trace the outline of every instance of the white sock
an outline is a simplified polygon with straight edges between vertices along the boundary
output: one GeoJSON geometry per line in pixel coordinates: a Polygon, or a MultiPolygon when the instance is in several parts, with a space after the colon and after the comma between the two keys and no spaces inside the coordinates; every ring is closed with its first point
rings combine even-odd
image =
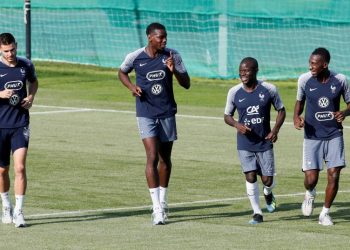
{"type": "Polygon", "coordinates": [[[306,193],[308,196],[315,197],[316,193],[316,189],[314,187],[314,189],[310,191],[311,190],[306,190],[306,193]]]}
{"type": "Polygon", "coordinates": [[[159,187],[155,188],[151,188],[149,189],[152,201],[153,206],[153,210],[157,210],[161,208],[160,202],[159,199],[159,187]]]}
{"type": "Polygon", "coordinates": [[[11,203],[10,199],[9,194],[8,192],[3,192],[5,193],[0,193],[1,194],[2,204],[3,207],[11,207],[11,203]]]}
{"type": "Polygon", "coordinates": [[[16,201],[15,207],[14,211],[18,211],[23,209],[24,197],[24,195],[15,195],[16,201]]]}
{"type": "Polygon", "coordinates": [[[269,187],[264,185],[263,191],[265,195],[269,195],[272,191],[272,190],[275,186],[275,180],[273,179],[272,185],[269,187]]]}
{"type": "Polygon", "coordinates": [[[331,208],[327,208],[323,206],[323,208],[320,214],[320,216],[324,216],[324,215],[329,213],[330,209],[331,208]]]}
{"type": "Polygon", "coordinates": [[[259,193],[258,182],[252,183],[248,183],[250,182],[246,181],[246,186],[247,194],[251,204],[252,208],[254,212],[254,214],[262,214],[262,210],[260,209],[259,200],[259,193]]]}
{"type": "Polygon", "coordinates": [[[164,203],[163,202],[167,203],[167,198],[168,188],[160,186],[159,189],[159,197],[160,203],[164,203]]]}

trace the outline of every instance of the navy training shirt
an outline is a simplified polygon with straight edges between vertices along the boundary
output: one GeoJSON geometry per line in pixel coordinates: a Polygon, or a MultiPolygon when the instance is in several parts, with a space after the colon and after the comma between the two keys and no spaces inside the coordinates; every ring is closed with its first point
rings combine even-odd
{"type": "Polygon", "coordinates": [[[15,106],[10,105],[9,99],[0,99],[0,128],[16,128],[26,126],[28,126],[29,122],[29,111],[26,109],[21,107],[21,100],[27,96],[27,90],[26,81],[33,82],[37,79],[34,66],[30,60],[23,58],[17,57],[17,63],[15,67],[10,67],[3,63],[0,59],[0,91],[7,89],[12,89],[20,98],[19,103],[15,106]]]}
{"type": "Polygon", "coordinates": [[[320,83],[316,78],[312,77],[311,72],[304,73],[299,77],[298,82],[297,100],[306,102],[305,114],[304,139],[323,140],[329,140],[343,135],[342,124],[337,122],[334,116],[333,112],[339,111],[340,107],[340,101],[341,95],[346,104],[350,102],[350,92],[346,77],[342,74],[338,74],[331,71],[327,83],[320,83]]]}
{"type": "Polygon", "coordinates": [[[156,58],[151,58],[145,51],[145,47],[144,47],[128,54],[120,67],[120,70],[125,73],[129,73],[134,69],[136,73],[136,85],[142,89],[142,93],[141,97],[136,96],[136,117],[157,118],[166,118],[175,115],[177,111],[177,107],[174,96],[173,89],[173,74],[167,67],[165,63],[166,60],[170,55],[171,50],[174,61],[174,65],[177,71],[181,73],[185,73],[186,69],[182,61],[180,54],[175,50],[166,48],[156,58]]]}
{"type": "Polygon", "coordinates": [[[277,110],[281,110],[284,106],[279,95],[276,87],[268,82],[258,81],[256,89],[251,92],[247,92],[244,88],[243,82],[230,89],[227,96],[227,100],[225,110],[225,115],[233,116],[237,109],[238,115],[238,122],[244,124],[252,130],[251,132],[245,135],[237,132],[237,150],[244,150],[254,152],[262,152],[270,149],[274,146],[271,141],[264,138],[271,132],[270,121],[270,117],[271,105],[277,110]]]}

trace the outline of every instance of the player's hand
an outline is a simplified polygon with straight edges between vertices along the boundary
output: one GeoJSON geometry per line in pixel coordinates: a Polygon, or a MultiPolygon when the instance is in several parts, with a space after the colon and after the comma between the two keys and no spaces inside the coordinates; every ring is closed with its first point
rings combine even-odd
{"type": "Polygon", "coordinates": [[[4,99],[8,99],[13,95],[14,91],[9,89],[4,89],[6,90],[0,91],[0,98],[4,99]]]}
{"type": "Polygon", "coordinates": [[[27,96],[29,97],[24,98],[21,103],[21,107],[22,107],[26,109],[30,109],[32,107],[33,99],[34,98],[27,96]]]}
{"type": "Polygon", "coordinates": [[[266,140],[270,140],[273,144],[274,143],[276,142],[278,138],[277,134],[272,131],[265,137],[266,140]]]}
{"type": "Polygon", "coordinates": [[[340,111],[335,112],[333,113],[334,115],[334,117],[338,123],[340,123],[345,119],[345,115],[344,112],[340,111]]]}
{"type": "Polygon", "coordinates": [[[301,130],[304,126],[304,118],[300,116],[296,117],[294,117],[294,127],[299,130],[301,130]]]}
{"type": "Polygon", "coordinates": [[[139,86],[135,85],[134,86],[132,90],[132,94],[133,96],[137,96],[141,97],[142,93],[142,90],[139,86]]]}
{"type": "Polygon", "coordinates": [[[250,128],[243,124],[239,123],[236,125],[236,127],[237,131],[242,134],[247,134],[251,132],[251,128],[250,128]]]}
{"type": "Polygon", "coordinates": [[[174,63],[172,51],[170,51],[170,55],[166,60],[165,62],[168,68],[171,72],[174,72],[174,63]]]}

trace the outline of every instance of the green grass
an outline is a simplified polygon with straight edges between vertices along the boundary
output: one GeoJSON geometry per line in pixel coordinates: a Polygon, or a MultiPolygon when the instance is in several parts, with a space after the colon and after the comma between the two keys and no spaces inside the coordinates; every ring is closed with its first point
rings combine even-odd
{"type": "MultiPolygon", "coordinates": [[[[106,69],[90,66],[37,62],[36,66],[40,84],[39,91],[31,112],[31,139],[28,160],[28,189],[25,205],[25,213],[29,227],[16,230],[13,225],[0,225],[0,232],[3,237],[1,245],[4,249],[221,249],[346,249],[350,238],[348,233],[350,222],[350,177],[348,168],[342,171],[340,190],[331,211],[336,226],[328,228],[317,225],[317,217],[322,207],[325,184],[325,171],[320,176],[315,213],[311,218],[302,218],[300,208],[303,194],[303,175],[300,170],[302,149],[302,131],[296,131],[290,123],[296,94],[296,80],[276,82],[288,112],[286,123],[282,128],[275,149],[277,172],[277,186],[275,190],[278,205],[276,213],[269,214],[263,209],[265,223],[253,227],[247,223],[251,216],[251,209],[245,193],[245,181],[240,169],[236,151],[236,131],[223,123],[223,113],[227,92],[237,81],[193,79],[190,91],[175,87],[179,111],[177,119],[179,139],[174,145],[173,156],[174,167],[170,187],[169,199],[170,205],[170,220],[167,226],[151,227],[150,212],[150,200],[144,175],[145,153],[139,137],[134,113],[111,112],[110,110],[134,111],[134,100],[127,89],[116,79],[116,69],[106,69]],[[92,108],[97,110],[76,112],[46,113],[52,111],[68,111],[61,107],[92,108]],[[207,118],[183,116],[208,116],[207,118]]],[[[350,135],[348,127],[345,131],[346,150],[350,148],[350,135]]]]}

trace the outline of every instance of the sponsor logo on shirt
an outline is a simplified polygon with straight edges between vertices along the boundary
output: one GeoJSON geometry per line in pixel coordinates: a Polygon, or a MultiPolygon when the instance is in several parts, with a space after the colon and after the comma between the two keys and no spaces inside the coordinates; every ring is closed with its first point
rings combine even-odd
{"type": "Polygon", "coordinates": [[[152,71],[147,73],[146,78],[150,81],[161,80],[165,78],[165,71],[161,70],[156,70],[158,71],[152,71]]]}
{"type": "Polygon", "coordinates": [[[259,105],[255,106],[250,106],[246,109],[247,113],[247,115],[258,115],[259,113],[259,105]]]}
{"type": "Polygon", "coordinates": [[[23,82],[19,80],[15,81],[12,81],[5,83],[4,88],[5,86],[5,89],[15,90],[19,90],[22,89],[23,85],[23,82]]]}
{"type": "Polygon", "coordinates": [[[329,111],[326,111],[322,112],[316,112],[315,115],[316,120],[321,121],[325,121],[334,119],[334,115],[333,112],[329,111]]]}
{"type": "Polygon", "coordinates": [[[318,106],[321,108],[326,108],[329,106],[329,102],[330,103],[328,98],[326,97],[320,97],[318,101],[318,106]]]}
{"type": "Polygon", "coordinates": [[[156,84],[153,85],[151,89],[152,94],[157,95],[159,95],[162,91],[163,89],[161,84],[156,83],[156,84]]]}

